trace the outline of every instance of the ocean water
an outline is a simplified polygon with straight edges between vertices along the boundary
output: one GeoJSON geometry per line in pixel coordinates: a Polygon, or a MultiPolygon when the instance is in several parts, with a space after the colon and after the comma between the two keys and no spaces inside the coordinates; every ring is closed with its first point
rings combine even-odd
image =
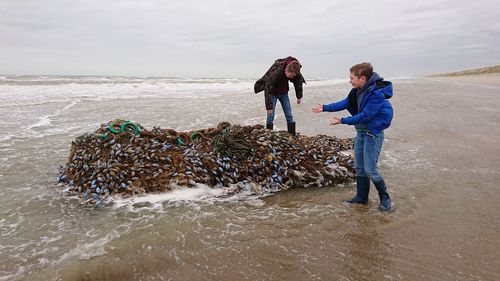
{"type": "MultiPolygon", "coordinates": [[[[260,198],[243,194],[223,200],[217,197],[219,190],[205,186],[129,199],[121,199],[100,208],[87,208],[79,205],[78,200],[65,194],[56,183],[59,167],[66,162],[72,140],[84,133],[94,131],[101,124],[118,118],[135,121],[148,128],[156,126],[182,131],[213,127],[223,121],[248,125],[265,123],[264,96],[252,92],[254,79],[192,79],[147,77],[33,76],[0,76],[0,280],[387,280],[500,280],[499,244],[500,214],[497,210],[500,155],[496,151],[500,141],[500,87],[422,79],[394,79],[395,95],[392,101],[396,112],[393,126],[387,130],[380,165],[395,203],[395,211],[387,214],[377,212],[378,198],[373,186],[368,206],[346,206],[340,202],[354,195],[354,185],[291,190],[260,198]]],[[[344,97],[350,89],[346,79],[310,79],[305,87],[302,105],[296,105],[293,89],[290,94],[298,132],[306,135],[327,134],[343,138],[354,136],[353,129],[347,126],[328,126],[329,121],[335,114],[313,114],[310,109],[317,103],[328,103],[344,97]]],[[[275,130],[287,129],[282,111],[278,107],[275,130]]]]}

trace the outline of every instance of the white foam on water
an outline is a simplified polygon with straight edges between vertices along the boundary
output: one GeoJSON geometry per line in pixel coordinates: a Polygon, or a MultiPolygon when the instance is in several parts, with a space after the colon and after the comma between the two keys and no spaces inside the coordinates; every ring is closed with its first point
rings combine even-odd
{"type": "MultiPolygon", "coordinates": [[[[54,113],[36,117],[34,116],[28,116],[22,113],[13,112],[11,116],[10,125],[8,121],[6,126],[10,126],[15,129],[0,137],[0,142],[4,142],[10,145],[12,144],[8,142],[14,139],[41,138],[48,136],[65,134],[70,131],[66,128],[54,126],[53,121],[59,116],[82,101],[79,99],[75,99],[70,102],[65,97],[63,100],[55,103],[67,104],[65,106],[57,109],[54,113]]],[[[43,102],[36,105],[43,105],[43,102]]]]}
{"type": "MultiPolygon", "coordinates": [[[[14,222],[12,223],[7,222],[5,219],[0,220],[0,228],[2,235],[7,236],[9,236],[16,233],[18,231],[18,227],[24,223],[24,218],[23,216],[19,216],[19,217],[15,223],[14,222]]],[[[2,249],[2,247],[0,244],[0,249],[2,249]]]]}
{"type": "Polygon", "coordinates": [[[392,168],[398,167],[403,165],[409,168],[421,168],[428,169],[433,168],[434,165],[422,155],[422,153],[418,147],[408,147],[404,152],[398,151],[384,150],[381,159],[381,164],[387,167],[392,168]]]}
{"type": "Polygon", "coordinates": [[[261,124],[266,121],[264,114],[263,116],[249,118],[243,121],[243,125],[249,125],[251,126],[257,124],[261,124]]]}
{"type": "Polygon", "coordinates": [[[202,115],[201,117],[197,118],[192,118],[194,119],[190,121],[192,122],[181,127],[180,130],[185,130],[187,131],[194,130],[197,128],[206,127],[210,127],[215,125],[209,123],[208,124],[206,119],[207,117],[202,115]]]}
{"type": "Polygon", "coordinates": [[[39,263],[39,265],[44,266],[48,265],[50,264],[50,260],[48,258],[44,257],[38,259],[39,263]]]}
{"type": "Polygon", "coordinates": [[[126,207],[131,210],[137,209],[133,206],[144,206],[146,202],[148,206],[143,208],[148,208],[154,210],[163,210],[163,204],[161,203],[167,202],[171,203],[175,202],[198,201],[210,201],[208,199],[223,195],[224,191],[223,189],[217,189],[201,184],[196,184],[196,187],[177,187],[173,190],[162,193],[157,193],[144,195],[131,198],[121,198],[112,200],[115,208],[119,208],[126,207]]]}
{"type": "MultiPolygon", "coordinates": [[[[0,111],[5,111],[5,124],[7,128],[0,136],[0,142],[10,142],[16,139],[40,138],[67,133],[67,128],[55,124],[61,123],[58,117],[69,112],[79,103],[86,102],[94,104],[102,101],[129,100],[150,98],[157,99],[208,99],[229,94],[235,95],[253,93],[253,84],[255,79],[209,79],[205,78],[115,77],[83,76],[5,76],[8,81],[0,83],[0,98],[5,101],[0,106],[0,111]],[[41,117],[34,115],[25,110],[29,107],[33,107],[43,112],[41,117]],[[51,112],[44,112],[47,108],[52,108],[51,112]],[[16,108],[13,112],[10,108],[16,108]]],[[[313,86],[345,84],[346,79],[310,79],[307,84],[313,86]]],[[[200,119],[192,121],[190,128],[206,125],[206,120],[200,119]]],[[[249,124],[263,123],[261,116],[252,120],[248,120],[249,124]]]]}
{"type": "Polygon", "coordinates": [[[113,230],[105,236],[92,242],[84,243],[79,243],[77,246],[61,256],[59,260],[53,262],[53,264],[58,264],[65,260],[70,259],[76,257],[83,260],[87,260],[95,257],[104,255],[108,252],[105,249],[105,245],[117,238],[121,237],[120,236],[119,231],[113,230]]]}
{"type": "Polygon", "coordinates": [[[50,129],[44,130],[44,132],[43,136],[63,135],[65,135],[69,132],[68,131],[67,129],[56,128],[52,128],[54,129],[50,129]]]}
{"type": "Polygon", "coordinates": [[[25,129],[30,130],[34,128],[46,126],[50,126],[51,124],[51,122],[50,115],[46,115],[37,118],[37,122],[28,126],[28,127],[25,129]]]}
{"type": "Polygon", "coordinates": [[[72,100],[72,102],[61,109],[59,109],[52,115],[50,116],[55,117],[61,115],[62,112],[66,111],[71,108],[77,104],[81,102],[81,100],[77,98],[78,99],[72,100]]]}
{"type": "Polygon", "coordinates": [[[500,112],[500,109],[499,108],[495,108],[481,107],[476,107],[473,109],[478,110],[485,111],[496,112],[500,112]]]}
{"type": "Polygon", "coordinates": [[[270,193],[259,196],[246,192],[241,192],[243,193],[238,193],[226,198],[220,200],[224,202],[234,203],[238,203],[243,202],[247,205],[249,205],[257,207],[261,207],[265,205],[265,202],[261,199],[264,197],[269,196],[272,194],[270,193]]]}
{"type": "Polygon", "coordinates": [[[347,84],[350,82],[349,81],[346,77],[345,79],[341,78],[334,78],[332,79],[311,79],[306,81],[308,86],[326,86],[347,84]]]}
{"type": "MultiPolygon", "coordinates": [[[[137,98],[146,96],[168,96],[173,98],[209,96],[218,96],[224,92],[246,91],[250,92],[253,88],[253,82],[245,80],[232,79],[234,80],[220,79],[175,80],[153,79],[128,82],[128,81],[105,83],[74,83],[52,84],[38,84],[26,85],[22,84],[6,85],[0,85],[0,95],[10,102],[14,101],[33,102],[34,99],[38,103],[42,100],[48,99],[56,101],[62,98],[102,98],[106,99],[121,98],[137,98]]],[[[45,82],[41,79],[40,83],[45,82]]]]}
{"type": "MultiPolygon", "coordinates": [[[[0,84],[0,95],[9,105],[20,104],[24,105],[31,104],[38,104],[48,102],[58,102],[84,98],[101,100],[102,99],[124,99],[150,97],[187,98],[202,97],[216,97],[228,92],[253,93],[253,79],[184,79],[150,78],[146,79],[138,78],[115,77],[111,78],[105,77],[38,77],[30,79],[12,79],[13,84],[0,84]],[[33,84],[22,84],[30,80],[33,84]],[[59,83],[49,83],[54,81],[59,83]]],[[[311,86],[319,86],[338,85],[347,83],[347,79],[310,79],[307,84],[311,86]]]]}
{"type": "Polygon", "coordinates": [[[5,135],[0,137],[0,142],[3,142],[11,140],[15,135],[9,133],[5,135]]]}
{"type": "Polygon", "coordinates": [[[26,267],[24,266],[19,266],[19,269],[18,267],[17,272],[11,274],[5,275],[2,274],[5,274],[5,272],[0,271],[0,275],[2,275],[4,276],[1,276],[0,277],[0,281],[14,280],[17,278],[22,276],[26,271],[26,267]]]}
{"type": "Polygon", "coordinates": [[[49,243],[61,240],[62,239],[62,235],[58,234],[60,235],[52,236],[53,237],[47,236],[42,236],[40,242],[48,244],[49,243]]]}
{"type": "Polygon", "coordinates": [[[178,186],[172,186],[173,190],[166,191],[162,193],[153,193],[141,195],[129,198],[122,198],[116,197],[106,199],[106,202],[111,204],[112,208],[117,209],[121,209],[125,208],[131,212],[153,211],[154,212],[165,212],[167,207],[175,207],[189,205],[196,207],[200,204],[211,204],[215,202],[219,202],[234,203],[238,204],[242,203],[259,207],[265,204],[262,198],[271,195],[270,192],[259,194],[252,193],[250,185],[242,189],[236,185],[231,185],[231,187],[214,188],[203,184],[197,183],[194,187],[178,186]]]}

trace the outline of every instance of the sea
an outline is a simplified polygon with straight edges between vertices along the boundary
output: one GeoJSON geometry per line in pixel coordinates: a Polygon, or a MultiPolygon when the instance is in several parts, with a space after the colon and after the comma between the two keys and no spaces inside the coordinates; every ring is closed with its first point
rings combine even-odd
{"type": "MultiPolygon", "coordinates": [[[[131,120],[149,129],[157,127],[186,131],[215,127],[221,122],[245,125],[265,124],[266,113],[263,94],[253,94],[254,77],[237,79],[92,76],[24,76],[0,75],[0,280],[500,280],[500,213],[498,206],[500,175],[500,86],[415,77],[393,78],[394,96],[391,100],[395,113],[392,126],[387,130],[379,164],[394,203],[394,211],[387,213],[378,212],[378,196],[372,184],[369,203],[365,206],[350,206],[341,202],[355,195],[355,183],[314,188],[296,188],[263,196],[241,194],[221,199],[219,190],[204,185],[131,198],[115,198],[108,204],[95,208],[81,205],[77,197],[69,195],[56,179],[62,166],[66,165],[72,141],[81,134],[94,132],[100,125],[116,119],[131,120]]],[[[345,116],[347,112],[316,114],[311,109],[317,104],[330,103],[345,98],[350,88],[347,78],[332,79],[307,79],[301,104],[297,104],[292,84],[289,93],[298,133],[310,136],[321,134],[345,138],[355,137],[355,130],[347,125],[330,126],[330,119],[345,116]]],[[[286,130],[286,121],[278,103],[274,130],[286,130]]]]}

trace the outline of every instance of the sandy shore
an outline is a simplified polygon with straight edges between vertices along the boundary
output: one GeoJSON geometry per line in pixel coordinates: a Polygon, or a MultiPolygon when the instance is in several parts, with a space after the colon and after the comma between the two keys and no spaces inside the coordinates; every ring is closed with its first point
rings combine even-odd
{"type": "Polygon", "coordinates": [[[500,85],[500,73],[489,73],[489,74],[467,75],[460,76],[436,77],[431,77],[431,79],[433,79],[441,81],[453,81],[467,83],[481,84],[496,85],[500,85]]]}

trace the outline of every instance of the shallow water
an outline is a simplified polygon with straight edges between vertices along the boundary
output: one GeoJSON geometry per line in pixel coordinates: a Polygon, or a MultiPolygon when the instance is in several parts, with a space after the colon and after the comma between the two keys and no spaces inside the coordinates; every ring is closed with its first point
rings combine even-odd
{"type": "MultiPolygon", "coordinates": [[[[0,82],[0,280],[500,280],[500,214],[496,197],[500,180],[500,155],[497,151],[500,144],[500,87],[423,79],[396,79],[394,96],[395,118],[392,127],[387,130],[380,165],[396,207],[394,212],[382,214],[377,211],[378,198],[372,186],[369,206],[345,206],[341,201],[354,195],[354,185],[291,190],[263,198],[241,196],[223,200],[216,199],[217,190],[201,187],[130,200],[121,200],[98,209],[84,208],[73,198],[64,195],[55,184],[59,165],[64,165],[73,139],[77,136],[97,129],[100,124],[118,118],[133,120],[148,128],[157,127],[190,130],[216,126],[221,120],[248,125],[265,122],[264,97],[251,93],[253,80],[237,79],[188,79],[105,77],[34,77],[3,77],[0,82]]],[[[346,80],[313,80],[306,85],[303,104],[293,106],[298,131],[305,135],[326,134],[344,138],[354,136],[352,127],[327,125],[333,113],[313,114],[310,109],[316,103],[327,103],[344,97],[349,88],[346,80]]],[[[287,125],[279,109],[275,127],[283,130],[287,125]]]]}

